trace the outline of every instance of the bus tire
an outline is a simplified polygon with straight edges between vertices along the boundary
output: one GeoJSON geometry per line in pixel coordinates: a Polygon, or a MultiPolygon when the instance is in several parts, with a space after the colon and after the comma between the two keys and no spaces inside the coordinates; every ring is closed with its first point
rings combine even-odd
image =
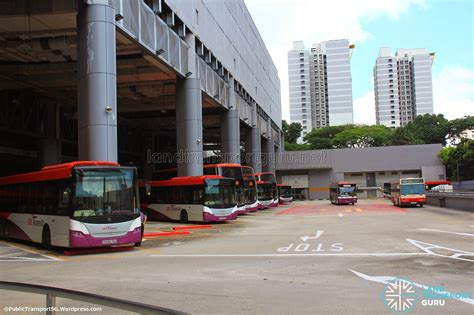
{"type": "Polygon", "coordinates": [[[184,210],[182,210],[180,214],[180,222],[182,223],[186,223],[190,222],[188,220],[188,215],[186,211],[184,210]]]}
{"type": "Polygon", "coordinates": [[[139,242],[135,243],[136,248],[137,247],[140,247],[142,243],[144,232],[144,225],[141,225],[141,238],[139,242]]]}
{"type": "Polygon", "coordinates": [[[42,244],[45,249],[50,250],[52,249],[51,242],[51,236],[50,229],[48,225],[46,225],[43,227],[42,236],[42,244]]]}
{"type": "Polygon", "coordinates": [[[419,204],[420,208],[423,208],[423,204],[419,204]]]}

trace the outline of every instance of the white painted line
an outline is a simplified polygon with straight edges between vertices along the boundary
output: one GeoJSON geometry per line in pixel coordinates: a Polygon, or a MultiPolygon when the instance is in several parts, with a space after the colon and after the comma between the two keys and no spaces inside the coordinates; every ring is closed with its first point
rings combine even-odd
{"type": "Polygon", "coordinates": [[[311,239],[318,239],[324,232],[324,230],[317,230],[316,235],[314,236],[307,235],[300,238],[303,242],[306,242],[311,239]]]}
{"type": "Polygon", "coordinates": [[[436,232],[443,233],[454,234],[464,236],[469,236],[474,237],[474,234],[459,232],[446,231],[442,230],[432,229],[425,228],[421,228],[417,230],[424,231],[436,232]]]}
{"type": "MultiPolygon", "coordinates": [[[[361,273],[354,270],[349,269],[351,272],[365,280],[386,284],[390,281],[396,280],[400,278],[398,278],[391,276],[372,276],[361,273]]],[[[466,303],[473,305],[474,305],[474,299],[465,297],[456,297],[456,294],[453,293],[448,291],[440,291],[436,293],[438,293],[441,295],[452,296],[452,300],[453,299],[466,303]]],[[[410,281],[415,286],[422,289],[426,290],[430,290],[429,286],[410,281]]]]}
{"type": "Polygon", "coordinates": [[[2,244],[24,251],[37,255],[39,255],[50,260],[59,261],[63,261],[63,260],[58,258],[43,254],[30,250],[17,246],[8,243],[2,242],[0,242],[2,244]]]}
{"type": "Polygon", "coordinates": [[[373,256],[378,257],[408,256],[423,256],[430,255],[429,253],[421,252],[415,253],[324,253],[314,254],[310,253],[298,254],[156,254],[150,255],[150,257],[157,257],[190,258],[212,258],[243,257],[241,258],[250,257],[260,257],[264,258],[275,257],[299,257],[330,256],[355,257],[373,256]]]}
{"type": "Polygon", "coordinates": [[[465,261],[474,262],[474,260],[460,257],[461,256],[474,256],[474,253],[456,249],[454,249],[433,244],[423,242],[410,239],[406,239],[406,241],[419,248],[425,252],[436,256],[455,259],[465,261]],[[440,249],[449,250],[453,252],[453,254],[451,255],[444,255],[433,252],[432,249],[440,249]]]}

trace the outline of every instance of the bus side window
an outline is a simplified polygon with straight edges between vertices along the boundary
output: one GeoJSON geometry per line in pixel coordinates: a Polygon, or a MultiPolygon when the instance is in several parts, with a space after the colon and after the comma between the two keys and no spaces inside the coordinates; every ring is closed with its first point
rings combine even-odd
{"type": "Polygon", "coordinates": [[[57,182],[55,181],[50,181],[52,182],[48,182],[44,183],[44,210],[45,214],[53,215],[56,214],[57,198],[56,200],[57,194],[57,182]]]}
{"type": "Polygon", "coordinates": [[[58,210],[58,215],[68,215],[69,213],[69,209],[71,202],[71,189],[67,183],[61,182],[58,186],[58,205],[57,212],[58,210]]]}
{"type": "Polygon", "coordinates": [[[19,189],[18,193],[19,195],[18,212],[22,213],[26,213],[28,212],[29,194],[29,185],[27,184],[21,184],[20,186],[19,184],[19,189]]]}

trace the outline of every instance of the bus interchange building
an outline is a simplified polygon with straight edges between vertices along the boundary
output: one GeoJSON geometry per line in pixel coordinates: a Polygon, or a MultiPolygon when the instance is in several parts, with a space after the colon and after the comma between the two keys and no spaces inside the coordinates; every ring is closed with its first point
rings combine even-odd
{"type": "Polygon", "coordinates": [[[278,182],[291,186],[309,199],[328,199],[330,182],[343,181],[356,183],[359,191],[357,197],[366,198],[382,197],[383,193],[381,189],[384,183],[393,181],[401,178],[422,177],[427,181],[437,181],[446,179],[445,167],[437,156],[442,148],[442,144],[430,144],[426,145],[393,146],[383,147],[321,150],[299,151],[285,152],[278,156],[276,163],[276,174],[278,182]]]}
{"type": "Polygon", "coordinates": [[[8,0],[0,2],[0,176],[37,170],[42,166],[77,160],[112,161],[137,166],[140,178],[150,178],[155,170],[172,166],[153,161],[158,154],[177,155],[170,163],[177,167],[179,176],[203,175],[203,159],[217,151],[224,162],[240,162],[239,155],[251,156],[246,163],[257,171],[274,171],[274,163],[262,164],[262,157],[271,162],[281,147],[281,121],[280,82],[276,68],[243,1],[188,0],[86,0],[42,1],[8,0]]]}

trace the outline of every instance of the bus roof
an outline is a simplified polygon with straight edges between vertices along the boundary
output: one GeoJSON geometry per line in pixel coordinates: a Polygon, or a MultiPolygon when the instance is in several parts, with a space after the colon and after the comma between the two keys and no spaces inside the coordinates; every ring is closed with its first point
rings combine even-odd
{"type": "Polygon", "coordinates": [[[331,184],[335,185],[355,185],[355,183],[351,182],[336,182],[331,184]]]}
{"type": "Polygon", "coordinates": [[[269,172],[261,172],[259,173],[254,174],[257,176],[268,174],[275,175],[275,173],[269,172]]]}
{"type": "MultiPolygon", "coordinates": [[[[179,186],[199,185],[203,185],[206,179],[222,179],[226,178],[219,175],[204,175],[202,176],[191,176],[179,177],[175,177],[169,180],[163,180],[153,181],[149,182],[151,186],[156,187],[179,186]]],[[[140,182],[140,186],[144,186],[145,182],[140,182]]]]}
{"type": "Polygon", "coordinates": [[[237,163],[218,163],[216,164],[210,164],[204,165],[204,168],[223,167],[238,168],[242,167],[242,165],[237,163]]]}
{"type": "Polygon", "coordinates": [[[120,166],[119,164],[114,162],[100,161],[74,161],[76,162],[71,162],[48,166],[44,167],[39,171],[15,175],[0,178],[0,185],[16,184],[23,183],[44,181],[62,179],[68,178],[71,176],[73,168],[79,166],[120,166]]]}
{"type": "Polygon", "coordinates": [[[440,181],[426,181],[425,184],[428,185],[451,185],[451,181],[442,180],[440,181]]]}

